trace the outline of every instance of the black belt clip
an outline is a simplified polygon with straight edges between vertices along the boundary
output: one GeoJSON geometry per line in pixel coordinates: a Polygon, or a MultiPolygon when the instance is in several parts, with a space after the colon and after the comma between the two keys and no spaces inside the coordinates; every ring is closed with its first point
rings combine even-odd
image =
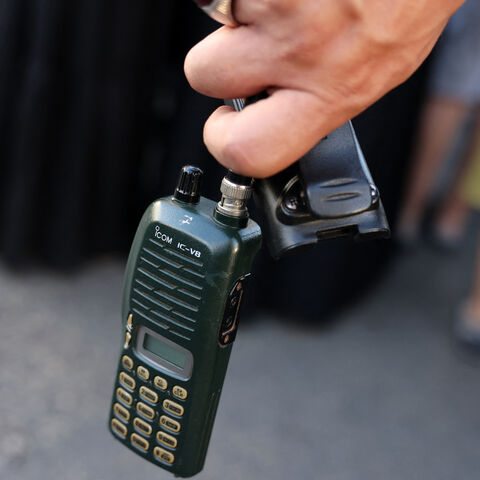
{"type": "Polygon", "coordinates": [[[309,152],[291,167],[270,178],[255,181],[254,194],[258,219],[265,237],[265,241],[273,258],[279,258],[302,249],[315,246],[320,240],[351,236],[356,240],[386,238],[390,237],[390,230],[378,189],[375,185],[356,137],[352,124],[348,122],[323,139],[309,152]]]}

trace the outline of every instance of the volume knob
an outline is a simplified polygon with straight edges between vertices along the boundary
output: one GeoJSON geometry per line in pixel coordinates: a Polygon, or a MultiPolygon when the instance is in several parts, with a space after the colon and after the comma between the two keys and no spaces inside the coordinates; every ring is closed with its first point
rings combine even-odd
{"type": "Polygon", "coordinates": [[[193,166],[184,166],[181,171],[176,189],[174,194],[174,198],[185,203],[189,203],[194,204],[199,202],[203,180],[203,172],[200,168],[193,166]]]}

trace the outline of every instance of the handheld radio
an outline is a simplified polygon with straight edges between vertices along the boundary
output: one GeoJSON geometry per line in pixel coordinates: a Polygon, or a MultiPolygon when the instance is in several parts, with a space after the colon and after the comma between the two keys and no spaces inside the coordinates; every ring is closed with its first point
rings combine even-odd
{"type": "Polygon", "coordinates": [[[112,434],[125,445],[148,460],[180,477],[193,476],[203,468],[210,437],[233,343],[237,330],[241,303],[253,259],[261,244],[260,226],[248,218],[246,203],[252,192],[252,180],[229,172],[222,182],[222,199],[218,204],[199,195],[203,173],[200,169],[189,166],[182,169],[178,185],[173,196],[157,200],[148,207],[139,225],[131,250],[126,270],[122,311],[124,332],[118,370],[114,387],[109,424],[112,434]]]}

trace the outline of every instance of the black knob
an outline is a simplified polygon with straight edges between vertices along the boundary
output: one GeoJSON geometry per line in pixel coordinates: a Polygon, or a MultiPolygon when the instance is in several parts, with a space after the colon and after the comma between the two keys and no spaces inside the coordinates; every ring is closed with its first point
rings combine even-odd
{"type": "Polygon", "coordinates": [[[203,178],[203,172],[200,168],[193,166],[184,166],[181,171],[177,186],[174,194],[174,198],[185,203],[198,203],[200,198],[203,178]]]}

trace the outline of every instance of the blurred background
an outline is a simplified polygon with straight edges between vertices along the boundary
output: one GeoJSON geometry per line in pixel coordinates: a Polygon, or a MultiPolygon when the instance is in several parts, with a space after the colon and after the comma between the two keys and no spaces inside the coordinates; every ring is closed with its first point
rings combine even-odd
{"type": "MultiPolygon", "coordinates": [[[[413,77],[354,120],[359,141],[381,194],[393,232],[392,240],[355,244],[349,239],[326,241],[310,252],[275,262],[263,250],[256,260],[254,281],[233,352],[204,472],[197,478],[220,479],[426,479],[477,478],[480,470],[480,354],[480,261],[476,261],[480,200],[480,59],[480,6],[469,0],[449,25],[431,57],[413,77]]],[[[172,193],[181,165],[193,163],[206,171],[205,196],[217,200],[223,172],[202,145],[203,122],[220,102],[192,92],[182,75],[185,52],[217,26],[188,0],[93,1],[1,0],[0,5],[0,362],[0,478],[25,480],[50,478],[115,480],[168,475],[124,448],[108,432],[107,419],[121,340],[121,290],[126,256],[141,214],[152,200],[172,193]]]]}

